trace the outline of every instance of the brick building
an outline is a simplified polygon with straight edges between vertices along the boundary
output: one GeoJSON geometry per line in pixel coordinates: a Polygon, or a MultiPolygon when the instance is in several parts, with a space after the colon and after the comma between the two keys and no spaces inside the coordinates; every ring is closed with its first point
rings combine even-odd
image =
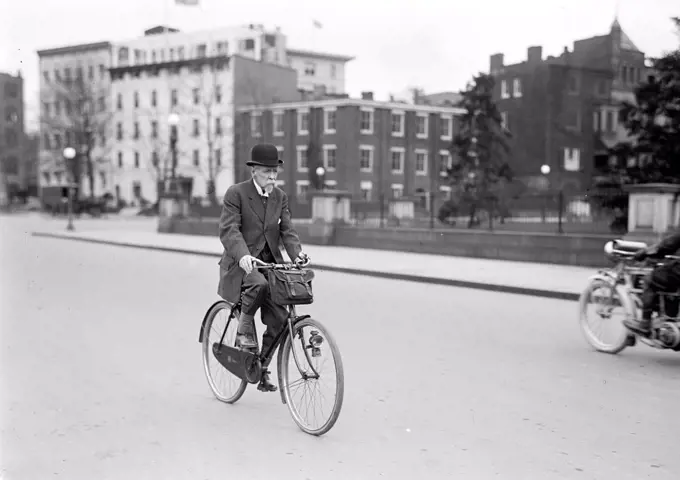
{"type": "Polygon", "coordinates": [[[449,149],[456,126],[456,116],[463,113],[459,108],[381,102],[373,101],[371,93],[365,93],[362,99],[341,98],[278,104],[264,107],[245,107],[238,110],[235,164],[237,182],[249,178],[250,174],[245,164],[252,146],[261,141],[278,145],[285,164],[278,180],[291,199],[291,207],[296,217],[308,217],[311,213],[308,193],[317,166],[322,164],[326,171],[324,181],[327,187],[351,192],[355,201],[375,211],[380,210],[380,203],[396,197],[420,197],[418,205],[429,210],[430,192],[447,191],[439,182],[442,165],[449,166],[452,160],[449,149]]]}
{"type": "Polygon", "coordinates": [[[24,167],[23,157],[25,145],[24,122],[23,78],[20,73],[16,76],[0,72],[0,181],[5,195],[9,196],[27,187],[27,177],[24,167]]]}
{"type": "Polygon", "coordinates": [[[543,58],[541,46],[529,47],[526,61],[505,66],[503,53],[490,56],[490,72],[497,80],[495,96],[505,123],[513,135],[512,167],[519,176],[523,177],[530,186],[540,184],[540,167],[544,164],[550,165],[552,181],[568,190],[579,190],[589,187],[594,176],[610,162],[606,149],[627,136],[616,119],[620,104],[624,100],[633,100],[633,88],[646,77],[645,54],[638,49],[615,20],[608,34],[576,41],[571,52],[566,47],[560,56],[543,58]]]}

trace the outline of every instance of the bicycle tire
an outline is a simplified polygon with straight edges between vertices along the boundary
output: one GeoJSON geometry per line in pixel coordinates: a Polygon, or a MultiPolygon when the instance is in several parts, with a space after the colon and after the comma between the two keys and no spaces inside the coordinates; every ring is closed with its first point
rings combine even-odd
{"type": "Polygon", "coordinates": [[[334,426],[338,419],[342,408],[344,397],[344,369],[339,349],[335,340],[326,327],[318,321],[311,318],[305,318],[294,323],[292,339],[289,334],[280,348],[277,363],[281,393],[294,421],[302,431],[311,435],[320,436],[326,433],[334,426]],[[291,401],[290,386],[288,382],[289,362],[293,344],[299,330],[308,326],[319,330],[329,345],[334,361],[336,372],[336,382],[337,392],[331,415],[321,427],[315,429],[311,428],[302,421],[298,411],[291,401]]]}

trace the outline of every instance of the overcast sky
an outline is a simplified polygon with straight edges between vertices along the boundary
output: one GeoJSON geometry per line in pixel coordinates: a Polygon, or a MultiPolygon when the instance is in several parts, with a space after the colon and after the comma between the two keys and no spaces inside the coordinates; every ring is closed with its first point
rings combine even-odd
{"type": "Polygon", "coordinates": [[[635,44],[650,57],[676,47],[678,43],[669,17],[680,14],[680,0],[337,0],[253,0],[237,2],[226,0],[200,0],[200,7],[177,6],[170,0],[7,0],[0,2],[0,71],[16,72],[20,68],[26,80],[27,124],[34,125],[37,112],[38,60],[36,53],[38,49],[106,40],[117,41],[141,36],[144,29],[166,22],[184,31],[260,22],[269,27],[280,26],[288,38],[288,46],[356,56],[347,70],[347,91],[354,97],[364,90],[374,90],[377,99],[386,99],[389,93],[399,93],[411,86],[419,86],[430,92],[462,89],[473,74],[488,70],[488,55],[502,51],[508,64],[523,60],[529,45],[543,45],[545,55],[559,55],[565,45],[571,47],[574,40],[607,33],[618,9],[620,23],[635,44]],[[323,29],[313,28],[313,19],[322,22],[323,29]]]}

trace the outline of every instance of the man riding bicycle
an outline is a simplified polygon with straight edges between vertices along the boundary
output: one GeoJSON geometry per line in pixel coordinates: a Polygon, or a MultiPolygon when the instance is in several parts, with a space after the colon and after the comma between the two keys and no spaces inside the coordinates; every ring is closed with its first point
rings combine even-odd
{"type": "MultiPolygon", "coordinates": [[[[273,343],[285,324],[287,309],[271,301],[267,279],[261,272],[254,268],[255,259],[269,263],[284,263],[280,248],[281,242],[290,258],[297,263],[306,263],[308,256],[303,253],[298,235],[293,227],[286,194],[275,185],[282,161],[275,146],[268,144],[259,144],[251,149],[251,160],[246,163],[251,169],[252,179],[231,186],[225,193],[219,227],[219,235],[224,250],[220,263],[220,276],[218,294],[230,303],[236,303],[241,299],[241,311],[237,333],[236,345],[248,349],[257,349],[257,340],[255,335],[254,314],[261,308],[261,320],[267,327],[263,336],[262,350],[266,351],[273,343]]],[[[258,390],[268,392],[276,391],[277,387],[270,382],[267,365],[263,365],[263,371],[258,390]]]]}
{"type": "MultiPolygon", "coordinates": [[[[647,335],[651,332],[651,319],[657,303],[659,292],[672,292],[680,289],[680,261],[672,260],[654,269],[646,281],[644,290],[641,296],[642,306],[642,318],[639,320],[625,319],[623,323],[627,327],[638,334],[647,335]]],[[[662,258],[667,255],[674,255],[680,248],[680,230],[667,237],[657,244],[636,253],[633,257],[637,262],[649,257],[662,258]]]]}

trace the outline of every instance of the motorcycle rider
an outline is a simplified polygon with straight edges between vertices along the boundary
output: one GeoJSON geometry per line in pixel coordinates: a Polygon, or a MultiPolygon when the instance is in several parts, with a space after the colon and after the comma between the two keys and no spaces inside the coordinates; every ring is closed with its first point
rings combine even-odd
{"type": "MultiPolygon", "coordinates": [[[[625,319],[623,322],[625,326],[636,333],[647,336],[651,330],[651,318],[657,302],[659,292],[674,292],[680,288],[680,260],[669,260],[661,266],[654,269],[646,280],[644,290],[641,296],[642,306],[642,319],[625,319]]],[[[680,229],[665,238],[658,243],[647,248],[639,251],[633,256],[634,260],[641,261],[649,257],[662,259],[666,255],[675,255],[680,248],[680,229]]]]}

